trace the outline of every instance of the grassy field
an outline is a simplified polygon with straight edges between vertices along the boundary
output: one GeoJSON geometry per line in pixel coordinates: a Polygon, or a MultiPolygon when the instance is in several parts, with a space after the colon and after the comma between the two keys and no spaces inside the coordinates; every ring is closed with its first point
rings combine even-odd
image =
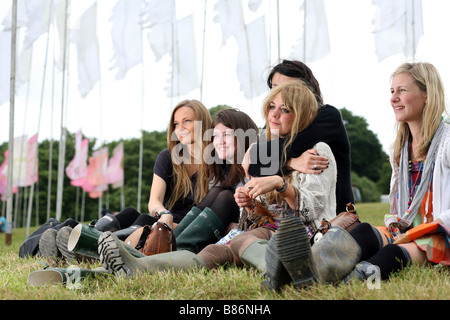
{"type": "MultiPolygon", "coordinates": [[[[353,283],[349,285],[317,285],[299,292],[292,287],[287,287],[279,293],[260,291],[261,276],[254,269],[233,267],[211,271],[169,272],[156,275],[141,275],[134,279],[121,278],[110,275],[102,275],[82,281],[80,286],[74,289],[70,289],[62,285],[54,285],[46,287],[33,287],[28,285],[27,277],[31,271],[42,269],[43,265],[33,258],[21,259],[18,255],[19,248],[25,237],[25,229],[13,229],[13,243],[9,246],[5,245],[4,233],[0,238],[0,299],[6,300],[196,300],[335,300],[448,300],[450,296],[450,269],[441,267],[409,268],[397,274],[388,281],[381,282],[378,288],[374,288],[374,284],[362,283],[353,283]]],[[[377,225],[382,225],[384,213],[388,210],[387,204],[358,204],[357,210],[362,220],[377,225]]],[[[91,268],[102,266],[99,264],[81,265],[82,267],[91,268]]]]}

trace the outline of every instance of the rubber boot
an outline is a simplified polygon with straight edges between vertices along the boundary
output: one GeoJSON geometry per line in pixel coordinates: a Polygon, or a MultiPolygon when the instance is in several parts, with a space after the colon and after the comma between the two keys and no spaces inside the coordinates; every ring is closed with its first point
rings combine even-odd
{"type": "Polygon", "coordinates": [[[356,265],[352,272],[345,277],[344,282],[346,284],[347,284],[354,280],[358,280],[362,282],[366,281],[370,277],[377,277],[377,275],[380,279],[380,268],[377,266],[370,263],[366,261],[362,261],[356,265]]]}
{"type": "Polygon", "coordinates": [[[296,288],[300,288],[315,283],[335,283],[341,280],[351,272],[361,258],[361,249],[357,243],[351,235],[340,227],[332,227],[322,238],[322,239],[311,247],[309,236],[303,223],[298,217],[290,217],[282,221],[277,231],[277,247],[279,258],[288,272],[296,288]]]}
{"type": "MultiPolygon", "coordinates": [[[[98,241],[102,233],[91,225],[87,226],[80,223],[74,228],[70,234],[69,239],[67,245],[68,250],[75,253],[79,255],[85,256],[96,259],[100,258],[98,251],[99,247],[98,241]]],[[[140,257],[145,256],[143,253],[128,245],[124,244],[126,248],[133,256],[140,257]]]]}
{"type": "Polygon", "coordinates": [[[38,270],[30,273],[28,277],[28,284],[34,286],[40,286],[56,284],[61,284],[71,286],[76,286],[79,282],[81,280],[87,277],[94,276],[98,274],[105,274],[107,273],[106,269],[102,268],[91,269],[93,270],[76,267],[71,268],[51,268],[42,270],[38,270]]]}
{"type": "Polygon", "coordinates": [[[268,244],[268,240],[259,239],[253,242],[246,248],[245,248],[240,257],[244,265],[254,267],[259,271],[260,271],[263,276],[266,272],[266,262],[265,257],[268,244]]]}
{"type": "Polygon", "coordinates": [[[207,207],[190,223],[178,237],[176,237],[177,250],[187,250],[195,253],[199,252],[208,245],[216,242],[221,239],[223,233],[225,228],[220,218],[216,215],[214,211],[207,207]]]}
{"type": "Polygon", "coordinates": [[[276,247],[277,237],[277,232],[271,238],[268,243],[265,257],[266,267],[266,279],[262,283],[262,289],[279,291],[282,287],[293,282],[288,272],[285,268],[281,261],[279,260],[277,246],[276,247]]]}
{"type": "Polygon", "coordinates": [[[112,272],[125,277],[133,277],[139,273],[148,273],[152,274],[161,271],[173,269],[177,271],[204,267],[205,263],[195,254],[187,250],[170,252],[137,258],[130,254],[128,250],[124,247],[124,243],[117,238],[112,232],[104,232],[99,240],[100,245],[99,247],[100,259],[104,267],[107,271],[112,272]]]}
{"type": "Polygon", "coordinates": [[[195,206],[193,206],[190,210],[180,222],[174,230],[173,233],[175,237],[178,237],[186,228],[202,211],[202,210],[195,206]]]}
{"type": "Polygon", "coordinates": [[[109,213],[108,213],[97,221],[95,225],[96,229],[102,232],[108,231],[112,231],[112,232],[120,230],[122,228],[117,218],[113,215],[109,213]]]}

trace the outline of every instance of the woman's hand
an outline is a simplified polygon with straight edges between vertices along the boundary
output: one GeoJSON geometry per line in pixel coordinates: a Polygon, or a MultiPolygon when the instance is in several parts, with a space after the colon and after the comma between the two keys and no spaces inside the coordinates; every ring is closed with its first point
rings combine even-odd
{"type": "Polygon", "coordinates": [[[285,166],[289,169],[308,174],[318,174],[322,173],[324,169],[328,168],[329,163],[327,158],[319,155],[316,149],[311,149],[304,152],[300,157],[290,159],[285,166]]]}
{"type": "Polygon", "coordinates": [[[252,205],[253,201],[253,200],[248,194],[248,189],[244,186],[245,187],[240,187],[236,188],[236,190],[234,196],[236,202],[239,207],[249,207],[252,205]]]}
{"type": "Polygon", "coordinates": [[[254,199],[260,195],[270,192],[274,190],[283,188],[284,182],[283,178],[279,176],[268,176],[266,177],[253,178],[242,188],[246,188],[245,192],[246,192],[249,198],[254,199]]]}

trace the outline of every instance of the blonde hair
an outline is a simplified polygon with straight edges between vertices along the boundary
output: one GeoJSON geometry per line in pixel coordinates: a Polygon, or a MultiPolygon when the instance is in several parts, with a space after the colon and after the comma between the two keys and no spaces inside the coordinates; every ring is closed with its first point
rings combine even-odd
{"type": "MultiPolygon", "coordinates": [[[[423,122],[421,130],[421,141],[419,141],[416,157],[425,158],[431,143],[431,141],[441,121],[443,115],[446,111],[445,94],[441,78],[438,71],[432,64],[423,62],[413,63],[407,62],[398,67],[391,76],[391,80],[397,75],[403,73],[410,74],[421,91],[427,94],[427,100],[426,105],[423,111],[423,122]]],[[[394,161],[399,164],[402,147],[409,138],[411,133],[407,122],[396,122],[396,128],[397,134],[393,146],[394,161]]]]}
{"type": "MultiPolygon", "coordinates": [[[[208,191],[210,176],[208,166],[202,159],[197,172],[197,182],[194,191],[193,188],[188,169],[191,164],[182,161],[178,163],[176,161],[172,161],[173,169],[173,180],[174,182],[173,191],[167,203],[167,209],[171,210],[174,204],[181,198],[185,198],[191,191],[194,199],[194,204],[198,204],[206,195],[208,191]]],[[[203,141],[204,134],[212,125],[212,120],[209,112],[203,104],[197,100],[184,100],[177,104],[177,105],[173,110],[171,116],[167,133],[167,143],[170,154],[179,143],[178,139],[173,139],[175,127],[174,124],[174,118],[176,111],[182,107],[188,107],[192,108],[195,114],[195,121],[201,121],[201,134],[196,132],[194,140],[194,150],[201,151],[200,155],[203,155],[205,149],[210,142],[211,141],[203,141]]]]}
{"type": "MultiPolygon", "coordinates": [[[[303,81],[299,80],[289,80],[275,87],[270,91],[263,104],[263,112],[266,123],[267,132],[266,130],[267,140],[271,140],[273,135],[270,129],[268,116],[271,103],[279,93],[280,94],[285,108],[290,112],[294,114],[294,119],[291,130],[284,145],[281,163],[281,167],[283,167],[287,160],[287,150],[293,142],[298,132],[305,130],[313,122],[317,115],[319,106],[315,95],[303,81]]],[[[282,198],[278,192],[273,192],[266,195],[269,202],[275,201],[279,204],[282,203],[282,198]]],[[[292,182],[292,176],[288,174],[287,178],[288,182],[292,182]]]]}

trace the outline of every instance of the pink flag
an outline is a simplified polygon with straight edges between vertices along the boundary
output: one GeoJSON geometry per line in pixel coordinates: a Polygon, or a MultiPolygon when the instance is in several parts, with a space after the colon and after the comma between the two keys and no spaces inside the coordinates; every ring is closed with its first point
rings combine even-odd
{"type": "Polygon", "coordinates": [[[109,163],[107,170],[106,176],[106,180],[108,184],[112,184],[114,189],[118,188],[123,186],[124,177],[123,162],[124,149],[123,148],[123,142],[120,142],[115,148],[113,152],[113,156],[110,158],[109,163]]]}
{"type": "Polygon", "coordinates": [[[94,152],[89,159],[89,164],[86,171],[86,177],[84,181],[83,189],[87,192],[89,192],[89,196],[92,198],[97,198],[102,195],[103,191],[107,190],[108,186],[106,182],[106,171],[108,163],[108,151],[107,147],[106,147],[94,152]]]}
{"type": "Polygon", "coordinates": [[[71,180],[71,185],[76,186],[82,186],[86,173],[87,162],[88,154],[88,138],[82,140],[82,135],[81,131],[76,132],[75,151],[75,156],[69,164],[66,169],[66,174],[71,180]]]}
{"type": "MultiPolygon", "coordinates": [[[[7,149],[4,153],[4,160],[1,166],[0,167],[0,191],[1,201],[6,201],[7,199],[7,183],[8,155],[8,151],[7,149]]],[[[18,189],[17,187],[13,187],[13,193],[16,193],[18,189]]]]}
{"type": "Polygon", "coordinates": [[[33,135],[28,141],[27,163],[26,174],[26,186],[29,186],[38,181],[38,170],[37,147],[38,147],[37,140],[37,134],[33,135]],[[34,173],[34,177],[33,179],[33,175],[34,173]]]}

